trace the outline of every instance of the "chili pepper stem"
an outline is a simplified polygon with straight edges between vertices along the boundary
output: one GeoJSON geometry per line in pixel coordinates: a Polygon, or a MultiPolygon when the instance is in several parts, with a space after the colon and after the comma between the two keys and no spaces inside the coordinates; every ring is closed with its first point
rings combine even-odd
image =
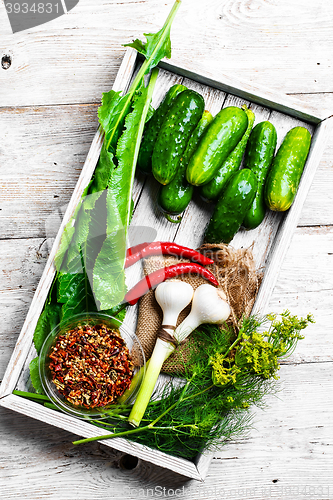
{"type": "Polygon", "coordinates": [[[164,361],[166,360],[173,351],[175,347],[170,343],[158,338],[155,345],[143,382],[136,399],[128,419],[129,423],[134,427],[138,427],[140,423],[150,399],[153,392],[164,361]]]}

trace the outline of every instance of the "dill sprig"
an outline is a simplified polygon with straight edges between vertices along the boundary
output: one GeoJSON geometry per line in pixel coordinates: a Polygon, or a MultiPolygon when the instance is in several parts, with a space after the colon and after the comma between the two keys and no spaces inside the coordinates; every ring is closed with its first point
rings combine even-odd
{"type": "Polygon", "coordinates": [[[181,385],[174,377],[165,385],[161,394],[150,401],[141,424],[137,429],[130,428],[126,420],[130,409],[124,410],[123,414],[115,414],[106,421],[91,421],[95,424],[108,430],[111,434],[75,441],[74,445],[96,440],[124,437],[169,454],[193,460],[201,451],[222,446],[231,439],[242,437],[251,426],[252,415],[249,409],[253,406],[264,407],[264,396],[277,390],[275,381],[279,367],[279,361],[291,353],[303,337],[300,332],[313,320],[312,315],[299,319],[286,310],[279,318],[275,315],[243,317],[240,322],[238,333],[226,325],[221,328],[215,325],[203,325],[193,333],[196,348],[191,349],[189,356],[184,363],[185,376],[181,385]],[[259,329],[268,324],[269,328],[260,334],[259,329]]]}

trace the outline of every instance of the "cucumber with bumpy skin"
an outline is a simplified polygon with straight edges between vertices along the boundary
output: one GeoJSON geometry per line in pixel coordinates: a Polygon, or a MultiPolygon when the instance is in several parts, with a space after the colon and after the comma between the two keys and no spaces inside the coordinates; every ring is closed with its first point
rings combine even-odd
{"type": "Polygon", "coordinates": [[[185,175],[188,162],[191,156],[195,150],[202,135],[213,119],[213,117],[209,111],[205,110],[198,124],[188,142],[184,153],[180,161],[178,170],[173,180],[167,186],[161,186],[158,199],[158,204],[161,210],[166,213],[172,215],[177,215],[183,212],[186,208],[191,200],[193,192],[194,186],[188,183],[185,175]]]}
{"type": "Polygon", "coordinates": [[[248,124],[248,119],[244,110],[238,107],[230,106],[221,110],[216,116],[202,137],[197,149],[192,156],[188,165],[186,175],[188,182],[196,186],[199,186],[208,183],[215,175],[219,167],[226,159],[231,152],[236,146],[245,132],[248,124]]]}
{"type": "Polygon", "coordinates": [[[264,199],[264,193],[265,181],[274,156],[277,140],[277,133],[273,124],[268,121],[264,121],[257,124],[252,131],[246,148],[244,160],[244,167],[249,168],[256,176],[258,183],[257,193],[252,204],[243,221],[242,226],[247,229],[254,229],[263,221],[266,211],[266,205],[264,199]]]}
{"type": "Polygon", "coordinates": [[[304,127],[299,126],[291,129],[286,135],[274,159],[266,180],[265,191],[265,201],[268,207],[274,211],[284,211],[289,209],[294,200],[310,147],[311,141],[311,133],[304,127]]]}
{"type": "Polygon", "coordinates": [[[239,229],[246,213],[251,205],[255,196],[257,188],[257,180],[254,173],[250,170],[245,168],[234,173],[228,182],[222,194],[219,198],[216,205],[212,216],[205,232],[205,241],[209,243],[229,243],[233,238],[239,229]]]}
{"type": "Polygon", "coordinates": [[[155,111],[150,119],[145,125],[144,134],[140,147],[137,165],[140,171],[145,174],[150,174],[152,170],[152,164],[151,159],[153,150],[157,136],[164,120],[167,112],[176,96],[188,88],[186,86],[179,84],[175,84],[169,89],[161,103],[155,111]]]}
{"type": "Polygon", "coordinates": [[[248,125],[246,130],[238,144],[218,169],[213,179],[209,182],[201,187],[200,194],[203,200],[209,202],[217,199],[230,178],[235,171],[239,170],[248,140],[254,123],[255,117],[254,113],[245,106],[242,106],[248,118],[248,125]]]}
{"type": "Polygon", "coordinates": [[[152,157],[152,172],[157,181],[164,185],[169,184],[175,176],[178,168],[181,157],[185,150],[188,140],[199,121],[203,113],[205,104],[203,97],[197,92],[189,89],[180,93],[174,100],[167,113],[157,137],[154,147],[152,157]]]}

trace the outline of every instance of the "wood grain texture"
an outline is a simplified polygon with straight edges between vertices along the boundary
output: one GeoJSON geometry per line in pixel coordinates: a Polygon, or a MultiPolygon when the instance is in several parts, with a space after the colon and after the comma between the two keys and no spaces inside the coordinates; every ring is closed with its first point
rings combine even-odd
{"type": "Polygon", "coordinates": [[[131,471],[119,470],[122,453],[113,450],[101,444],[91,443],[85,446],[75,447],[71,444],[74,435],[1,408],[2,426],[6,432],[3,442],[6,446],[2,457],[3,463],[2,476],[4,480],[2,490],[4,498],[15,498],[18,490],[24,491],[25,498],[34,499],[37,490],[40,498],[70,498],[65,494],[70,490],[72,496],[75,492],[85,500],[96,500],[104,496],[118,499],[123,498],[134,500],[144,495],[158,498],[159,488],[181,489],[183,498],[190,500],[197,498],[212,500],[219,498],[232,498],[266,500],[270,498],[306,498],[311,496],[300,490],[306,487],[317,488],[311,498],[323,500],[331,498],[320,488],[332,488],[331,470],[333,465],[332,444],[332,399],[327,401],[326,396],[332,385],[331,363],[307,363],[283,366],[280,371],[280,387],[283,392],[266,400],[267,406],[265,410],[256,410],[252,429],[247,439],[231,443],[215,454],[204,483],[187,480],[182,476],[142,461],[131,471]],[[302,384],[303,391],[295,394],[295,385],[302,384]],[[42,482],[47,478],[47,484],[42,482]]]}
{"type": "Polygon", "coordinates": [[[74,189],[92,141],[98,127],[97,106],[93,105],[69,106],[55,107],[30,107],[1,109],[1,159],[2,163],[1,178],[0,224],[1,224],[1,238],[42,237],[47,234],[54,237],[59,227],[54,221],[59,221],[58,209],[63,213],[74,189]]]}
{"type": "MultiPolygon", "coordinates": [[[[247,0],[206,0],[204,7],[197,8],[193,0],[183,0],[181,8],[172,28],[173,62],[191,68],[198,73],[211,68],[211,61],[215,61],[214,70],[218,77],[224,74],[231,74],[241,79],[288,93],[331,92],[332,54],[330,50],[333,36],[333,6],[328,1],[290,0],[269,1],[247,0]]],[[[2,35],[2,52],[12,57],[12,64],[8,70],[0,72],[1,105],[6,106],[98,102],[103,91],[109,90],[119,67],[124,51],[122,45],[145,33],[154,32],[160,28],[174,1],[161,3],[157,0],[147,0],[138,2],[109,0],[82,0],[72,11],[48,24],[12,35],[3,7],[0,18],[0,28],[2,35]]]]}
{"type": "MultiPolygon", "coordinates": [[[[193,462],[185,459],[165,454],[158,450],[152,451],[147,447],[135,442],[120,438],[114,438],[114,440],[105,440],[105,446],[112,447],[113,444],[115,448],[128,454],[132,454],[137,457],[156,465],[161,465],[170,470],[176,472],[181,470],[184,476],[201,481],[201,478],[193,462]]],[[[79,436],[90,437],[102,436],[108,433],[103,429],[94,426],[83,419],[76,419],[69,415],[52,409],[47,408],[42,405],[38,407],[38,419],[41,421],[76,434],[79,436]]],[[[36,403],[18,396],[10,394],[3,397],[1,403],[2,406],[6,407],[30,417],[36,418],[36,403]]]]}
{"type": "MultiPolygon", "coordinates": [[[[332,497],[332,390],[333,222],[333,139],[331,135],[305,201],[297,228],[280,271],[268,308],[277,312],[289,307],[293,314],[304,315],[312,311],[317,322],[310,326],[288,364],[281,367],[282,390],[266,412],[256,411],[256,427],[250,436],[215,453],[204,484],[187,480],[182,476],[140,460],[132,471],[122,469],[123,453],[97,443],[77,449],[71,443],[75,435],[0,407],[3,450],[0,469],[0,494],[2,498],[53,498],[65,500],[76,495],[85,500],[104,497],[131,500],[142,496],[157,498],[178,494],[190,500],[194,498],[229,498],[266,500],[270,498],[327,500],[332,497]]],[[[79,175],[98,125],[96,113],[102,92],[110,89],[125,51],[121,44],[160,28],[173,2],[96,0],[80,0],[79,4],[67,15],[45,25],[12,35],[2,3],[0,7],[1,55],[11,55],[12,63],[8,70],[0,69],[0,230],[0,307],[2,320],[0,330],[0,379],[6,367],[47,259],[49,248],[79,175]]],[[[229,75],[258,86],[262,85],[296,97],[312,107],[332,110],[333,5],[325,0],[267,0],[208,0],[203,4],[197,0],[184,0],[172,28],[173,63],[200,72],[213,72],[218,76],[229,75]]],[[[139,206],[145,178],[139,177],[136,183],[134,197],[139,206]]],[[[198,201],[184,217],[198,216],[203,208],[198,201]]],[[[175,234],[176,241],[184,243],[187,236],[181,230],[175,234]]],[[[148,192],[155,197],[156,189],[151,182],[148,192]]],[[[266,114],[257,107],[258,119],[266,114]]]]}

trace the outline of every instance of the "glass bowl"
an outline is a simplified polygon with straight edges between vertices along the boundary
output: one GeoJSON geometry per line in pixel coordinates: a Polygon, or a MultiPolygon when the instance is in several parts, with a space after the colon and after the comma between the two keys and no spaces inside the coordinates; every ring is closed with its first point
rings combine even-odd
{"type": "Polygon", "coordinates": [[[130,404],[135,398],[140,388],[145,371],[145,358],[143,349],[137,336],[115,318],[101,313],[86,313],[74,316],[70,319],[59,323],[50,333],[43,344],[39,357],[39,372],[44,391],[57,408],[73,416],[84,418],[92,417],[97,418],[107,418],[112,415],[112,411],[117,410],[122,406],[130,404]],[[117,400],[105,406],[91,408],[87,408],[83,405],[77,406],[68,401],[58,390],[52,379],[51,371],[49,366],[51,361],[50,354],[57,341],[59,336],[64,334],[77,327],[81,327],[87,325],[94,326],[104,324],[108,328],[117,329],[129,350],[132,359],[139,356],[143,362],[142,367],[134,366],[134,369],[130,386],[117,400]]]}

